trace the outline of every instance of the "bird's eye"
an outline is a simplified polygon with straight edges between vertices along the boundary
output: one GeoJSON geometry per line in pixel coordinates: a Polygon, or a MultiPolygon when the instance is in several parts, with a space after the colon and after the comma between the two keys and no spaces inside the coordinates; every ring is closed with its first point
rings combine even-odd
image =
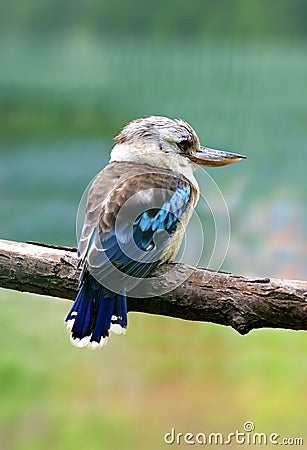
{"type": "Polygon", "coordinates": [[[183,140],[178,143],[177,144],[179,148],[182,152],[186,152],[190,146],[191,145],[189,140],[187,139],[185,139],[183,140]]]}

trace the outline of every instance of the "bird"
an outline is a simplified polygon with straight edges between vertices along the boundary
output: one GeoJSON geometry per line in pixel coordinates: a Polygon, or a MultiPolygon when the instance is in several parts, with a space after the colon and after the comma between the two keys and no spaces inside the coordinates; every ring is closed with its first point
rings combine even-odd
{"type": "Polygon", "coordinates": [[[199,165],[211,167],[225,166],[245,158],[245,156],[202,146],[194,129],[182,119],[172,119],[161,116],[149,116],[133,120],[126,125],[114,139],[115,144],[111,152],[109,164],[95,177],[88,193],[85,217],[78,248],[79,266],[81,270],[77,296],[66,318],[66,322],[72,344],[81,348],[99,349],[107,344],[111,331],[117,334],[125,334],[127,327],[127,297],[131,292],[136,293],[143,280],[147,279],[155,268],[174,259],[180,247],[186,227],[199,198],[199,187],[193,173],[199,165]]]}

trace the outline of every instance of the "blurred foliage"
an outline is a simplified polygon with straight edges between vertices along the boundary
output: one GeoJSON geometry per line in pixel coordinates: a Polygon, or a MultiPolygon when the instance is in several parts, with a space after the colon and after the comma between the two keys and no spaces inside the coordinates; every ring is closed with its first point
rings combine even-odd
{"type": "Polygon", "coordinates": [[[161,38],[169,37],[194,38],[202,38],[206,36],[222,37],[231,33],[246,38],[246,35],[283,36],[287,34],[306,35],[307,31],[306,26],[307,5],[305,0],[220,0],[216,2],[209,0],[193,0],[188,2],[183,0],[169,1],[158,0],[154,2],[141,0],[134,0],[129,2],[106,0],[52,0],[29,0],[25,2],[18,0],[13,0],[2,4],[2,13],[0,17],[0,28],[4,31],[20,33],[60,33],[64,31],[70,33],[88,33],[98,35],[136,35],[144,34],[161,38]]]}
{"type": "MultiPolygon", "coordinates": [[[[303,0],[250,0],[125,2],[107,1],[12,0],[1,5],[0,26],[0,191],[1,237],[21,241],[34,240],[75,246],[75,219],[81,194],[98,171],[107,163],[113,137],[128,120],[150,114],[184,118],[196,129],[203,143],[247,154],[248,160],[230,167],[207,171],[219,185],[229,209],[232,228],[229,251],[222,268],[247,275],[306,278],[307,267],[306,154],[307,130],[307,62],[306,29],[307,3],[303,0]]],[[[114,336],[104,352],[79,351],[71,346],[63,322],[70,302],[0,290],[0,448],[6,450],[77,449],[162,448],[164,434],[173,427],[182,432],[231,432],[242,428],[245,420],[253,420],[257,432],[277,432],[283,436],[303,436],[306,440],[306,334],[287,331],[260,330],[243,337],[223,327],[130,313],[130,326],[126,337],[114,336]]],[[[206,202],[201,200],[198,209],[208,243],[215,231],[206,202]]],[[[209,177],[199,170],[197,174],[205,200],[210,194],[209,177]]],[[[213,214],[220,214],[213,197],[213,214]]]]}

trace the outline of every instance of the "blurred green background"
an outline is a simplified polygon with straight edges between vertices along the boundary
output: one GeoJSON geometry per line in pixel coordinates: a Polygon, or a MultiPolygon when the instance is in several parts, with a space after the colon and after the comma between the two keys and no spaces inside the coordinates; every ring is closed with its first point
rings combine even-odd
{"type": "MultiPolygon", "coordinates": [[[[0,26],[0,187],[1,238],[22,241],[30,240],[76,246],[75,219],[81,194],[97,172],[107,163],[113,137],[128,120],[151,114],[180,117],[190,122],[206,145],[246,154],[249,159],[230,167],[208,171],[220,188],[228,204],[232,227],[230,247],[222,269],[248,275],[306,279],[306,231],[307,53],[307,3],[303,0],[263,0],[119,1],[102,0],[74,1],[12,0],[1,5],[0,26]]],[[[257,431],[304,438],[307,446],[306,417],[307,333],[278,330],[258,330],[243,338],[230,329],[204,323],[193,323],[167,318],[129,314],[130,326],[126,337],[113,336],[107,348],[100,352],[81,351],[71,346],[63,322],[70,305],[66,301],[0,290],[0,448],[5,450],[136,449],[166,448],[162,437],[173,427],[179,432],[228,433],[242,428],[245,421],[253,421],[257,431]]],[[[208,234],[211,228],[208,211],[200,204],[198,211],[208,234]]],[[[205,195],[207,178],[198,170],[198,178],[205,195]]]]}

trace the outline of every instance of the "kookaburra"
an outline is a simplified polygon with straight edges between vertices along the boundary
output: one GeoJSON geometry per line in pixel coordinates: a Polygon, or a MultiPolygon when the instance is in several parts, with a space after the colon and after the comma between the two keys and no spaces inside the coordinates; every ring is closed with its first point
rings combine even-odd
{"type": "Polygon", "coordinates": [[[182,120],[175,120],[158,116],[151,116],[132,121],[125,126],[115,139],[115,145],[112,150],[109,164],[97,175],[88,193],[85,219],[78,248],[79,261],[82,268],[77,297],[66,319],[67,326],[71,331],[71,340],[74,345],[93,349],[100,348],[107,343],[110,330],[119,334],[125,332],[127,327],[127,314],[126,297],[132,288],[137,293],[138,283],[133,281],[147,278],[155,267],[163,263],[173,260],[179,249],[186,226],[197,203],[199,195],[199,188],[193,173],[198,165],[214,167],[228,165],[240,160],[245,156],[207,148],[201,146],[197,134],[190,125],[182,120]]]}

